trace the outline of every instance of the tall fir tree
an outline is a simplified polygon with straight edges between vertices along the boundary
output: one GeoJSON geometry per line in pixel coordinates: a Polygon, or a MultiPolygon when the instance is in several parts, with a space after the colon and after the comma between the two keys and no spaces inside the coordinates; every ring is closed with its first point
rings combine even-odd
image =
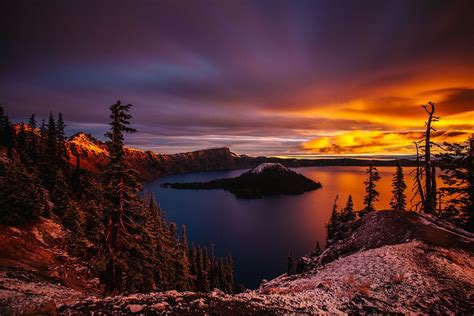
{"type": "Polygon", "coordinates": [[[64,169],[62,170],[67,170],[69,166],[69,156],[66,143],[67,143],[67,138],[65,133],[65,129],[66,125],[64,122],[62,113],[58,113],[58,118],[56,124],[56,147],[57,145],[56,159],[57,163],[64,169]]]}
{"type": "Polygon", "coordinates": [[[390,205],[393,210],[406,210],[406,198],[405,191],[407,187],[406,182],[405,184],[403,169],[398,160],[397,159],[396,171],[393,177],[392,182],[392,197],[390,205]]]}
{"type": "Polygon", "coordinates": [[[113,295],[121,293],[123,289],[123,273],[126,266],[127,255],[126,250],[131,241],[130,234],[127,226],[132,225],[129,219],[129,215],[134,212],[137,202],[137,193],[141,190],[136,178],[137,174],[135,170],[128,169],[124,160],[124,133],[135,133],[135,129],[129,127],[131,115],[128,114],[131,104],[124,105],[119,101],[110,107],[111,115],[110,131],[105,135],[109,140],[107,143],[109,154],[109,162],[107,166],[105,177],[105,186],[106,198],[109,204],[108,208],[106,234],[106,251],[107,261],[105,269],[105,290],[106,294],[113,295]]]}
{"type": "Polygon", "coordinates": [[[351,195],[349,195],[347,202],[341,213],[340,217],[342,222],[350,222],[355,220],[356,216],[355,212],[354,211],[354,207],[353,200],[351,195]]]}
{"type": "Polygon", "coordinates": [[[321,255],[322,251],[322,249],[320,245],[319,240],[316,245],[315,251],[314,252],[315,256],[317,256],[321,255]]]}
{"type": "Polygon", "coordinates": [[[447,198],[446,205],[441,212],[440,216],[445,219],[460,225],[469,231],[474,232],[474,137],[472,136],[463,143],[444,143],[444,151],[436,155],[439,167],[443,172],[440,176],[445,186],[440,189],[447,198]]]}
{"type": "Polygon", "coordinates": [[[10,121],[8,116],[4,113],[3,112],[3,108],[0,108],[1,109],[0,114],[1,114],[0,119],[0,144],[6,147],[7,149],[7,157],[10,159],[14,158],[13,157],[13,151],[15,144],[15,134],[13,126],[10,121]]]}
{"type": "Polygon", "coordinates": [[[34,174],[27,171],[22,165],[15,162],[11,162],[7,164],[0,163],[0,194],[0,223],[8,225],[22,225],[34,221],[40,216],[45,214],[50,209],[45,190],[40,186],[39,181],[34,174]]]}
{"type": "Polygon", "coordinates": [[[28,153],[33,163],[36,165],[38,162],[39,149],[38,144],[40,140],[37,134],[37,124],[35,116],[35,114],[32,114],[29,119],[28,124],[28,130],[29,130],[27,139],[28,153]]]}
{"type": "Polygon", "coordinates": [[[198,291],[201,292],[209,292],[211,289],[211,285],[209,279],[209,273],[210,265],[211,265],[209,257],[207,248],[199,248],[198,255],[199,253],[199,259],[198,261],[199,265],[197,279],[198,291]]]}
{"type": "Polygon", "coordinates": [[[290,276],[294,274],[295,272],[295,262],[292,251],[290,252],[288,256],[287,263],[287,275],[290,276]]]}
{"type": "Polygon", "coordinates": [[[229,254],[226,259],[226,268],[227,286],[228,286],[227,291],[229,293],[233,293],[234,291],[234,273],[233,260],[231,255],[229,254]]]}
{"type": "Polygon", "coordinates": [[[329,244],[333,242],[337,232],[340,222],[340,215],[338,212],[337,207],[338,209],[337,203],[338,199],[338,195],[336,195],[333,206],[331,214],[331,216],[327,225],[326,224],[327,236],[327,243],[329,244]]]}
{"type": "Polygon", "coordinates": [[[380,179],[377,168],[371,163],[366,171],[368,178],[364,183],[365,187],[366,195],[364,199],[364,205],[365,205],[364,209],[359,212],[359,216],[362,217],[369,213],[375,211],[374,203],[378,201],[379,192],[376,189],[376,184],[380,179]]]}
{"type": "Polygon", "coordinates": [[[181,291],[186,291],[190,290],[191,285],[191,281],[190,266],[188,254],[188,248],[186,232],[186,227],[187,226],[183,225],[181,238],[178,243],[177,252],[175,257],[175,261],[176,273],[174,285],[175,285],[176,290],[181,291]]]}

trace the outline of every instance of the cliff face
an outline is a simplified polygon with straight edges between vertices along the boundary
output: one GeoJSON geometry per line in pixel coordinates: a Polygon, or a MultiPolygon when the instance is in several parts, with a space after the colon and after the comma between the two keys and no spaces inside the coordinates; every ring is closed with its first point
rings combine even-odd
{"type": "MultiPolygon", "coordinates": [[[[144,180],[152,180],[160,176],[191,172],[211,171],[253,167],[257,164],[257,160],[253,158],[245,156],[239,156],[231,152],[229,148],[219,148],[200,150],[191,152],[167,155],[130,148],[125,148],[126,163],[131,168],[136,169],[144,180]]],[[[94,173],[98,173],[107,164],[108,158],[108,152],[104,143],[95,139],[91,135],[83,133],[78,133],[70,138],[68,142],[68,147],[70,154],[70,164],[76,165],[76,157],[79,156],[81,167],[94,173]]]]}

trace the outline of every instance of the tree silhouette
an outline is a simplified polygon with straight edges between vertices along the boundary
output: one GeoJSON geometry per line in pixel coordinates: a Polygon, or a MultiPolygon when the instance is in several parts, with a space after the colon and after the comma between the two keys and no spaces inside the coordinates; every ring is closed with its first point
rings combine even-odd
{"type": "Polygon", "coordinates": [[[396,171],[393,177],[392,182],[392,198],[390,204],[391,208],[395,210],[405,210],[406,206],[406,198],[405,191],[407,186],[404,180],[404,176],[403,169],[398,160],[397,159],[396,171]]]}
{"type": "Polygon", "coordinates": [[[366,172],[368,175],[368,179],[364,182],[366,194],[364,201],[365,208],[358,213],[362,217],[371,212],[375,211],[374,204],[378,199],[379,193],[376,189],[376,184],[380,179],[377,168],[371,162],[366,172]]]}
{"type": "Polygon", "coordinates": [[[128,114],[131,104],[124,105],[119,101],[110,107],[111,115],[110,131],[105,135],[110,140],[106,143],[109,151],[109,161],[105,176],[106,195],[109,205],[106,231],[106,249],[108,261],[107,260],[105,275],[105,293],[111,295],[122,293],[122,275],[125,267],[126,255],[125,247],[130,243],[128,230],[127,226],[132,224],[126,213],[132,213],[136,199],[136,195],[140,189],[136,179],[136,171],[127,168],[124,159],[124,133],[132,133],[136,130],[129,127],[131,115],[128,114]]]}

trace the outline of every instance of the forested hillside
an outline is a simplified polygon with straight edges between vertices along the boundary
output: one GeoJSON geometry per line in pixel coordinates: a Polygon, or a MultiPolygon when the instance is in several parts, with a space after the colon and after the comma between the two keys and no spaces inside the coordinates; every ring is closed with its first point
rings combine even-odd
{"type": "MultiPolygon", "coordinates": [[[[147,194],[142,195],[138,172],[125,163],[124,152],[131,152],[123,148],[124,131],[130,131],[128,107],[118,103],[111,107],[111,132],[107,134],[109,141],[89,150],[105,152],[102,168],[93,173],[82,167],[81,151],[73,146],[78,142],[77,137],[68,142],[65,132],[66,125],[61,114],[53,115],[39,124],[33,114],[26,123],[13,124],[0,107],[0,216],[1,232],[8,235],[14,232],[25,248],[38,255],[34,245],[39,243],[48,254],[53,246],[62,257],[73,258],[90,271],[90,276],[76,275],[85,282],[95,279],[99,281],[95,291],[112,294],[145,292],[174,289],[182,291],[189,290],[206,292],[215,287],[229,293],[234,291],[232,256],[221,258],[215,256],[214,249],[187,243],[186,226],[179,229],[175,223],[169,222],[155,200],[147,194]],[[45,222],[56,227],[62,238],[42,238],[41,232],[45,222]],[[29,241],[25,239],[29,231],[33,231],[34,238],[29,241]],[[71,163],[71,155],[77,158],[71,163]]],[[[23,264],[22,253],[11,249],[12,242],[8,237],[0,239],[0,246],[10,252],[0,254],[1,268],[10,272],[23,269],[55,279],[64,284],[66,278],[53,272],[57,260],[47,261],[48,256],[39,256],[37,262],[28,267],[23,264]],[[39,267],[45,271],[33,271],[39,267]]]]}

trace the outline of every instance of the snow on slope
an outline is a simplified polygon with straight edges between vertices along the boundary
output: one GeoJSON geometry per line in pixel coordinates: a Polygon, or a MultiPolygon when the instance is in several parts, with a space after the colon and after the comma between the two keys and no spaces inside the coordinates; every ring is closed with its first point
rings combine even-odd
{"type": "Polygon", "coordinates": [[[412,212],[380,211],[366,216],[349,227],[346,236],[333,244],[320,256],[307,258],[312,262],[302,274],[289,276],[285,274],[261,285],[259,289],[231,296],[216,290],[209,294],[188,292],[182,293],[175,292],[155,293],[102,299],[92,298],[64,307],[62,311],[87,313],[100,311],[119,313],[208,313],[250,315],[256,314],[331,313],[426,313],[430,314],[463,313],[470,314],[474,309],[474,240],[471,235],[459,229],[451,230],[449,225],[434,223],[425,217],[412,212]]]}
{"type": "Polygon", "coordinates": [[[250,173],[252,173],[257,174],[262,172],[267,169],[274,169],[291,170],[279,163],[263,163],[259,165],[251,170],[250,173]]]}

